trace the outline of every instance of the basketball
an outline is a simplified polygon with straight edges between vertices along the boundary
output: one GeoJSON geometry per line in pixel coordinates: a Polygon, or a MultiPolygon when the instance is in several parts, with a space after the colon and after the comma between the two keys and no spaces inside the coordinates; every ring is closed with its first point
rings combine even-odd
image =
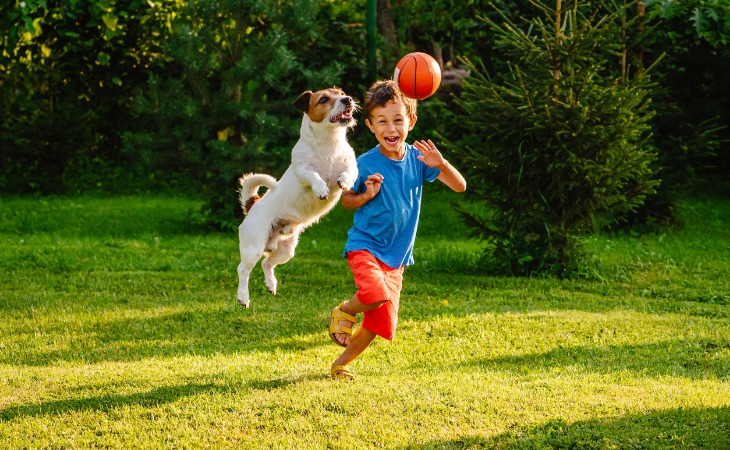
{"type": "Polygon", "coordinates": [[[441,71],[439,66],[435,59],[426,53],[414,52],[406,55],[397,63],[394,74],[394,80],[403,94],[412,99],[421,100],[428,98],[435,93],[439,86],[441,81],[441,71]]]}

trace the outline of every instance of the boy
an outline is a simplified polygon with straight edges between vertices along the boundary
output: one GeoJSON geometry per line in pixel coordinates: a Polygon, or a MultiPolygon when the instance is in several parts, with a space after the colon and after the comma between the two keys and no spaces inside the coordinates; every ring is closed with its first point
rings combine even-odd
{"type": "Polygon", "coordinates": [[[329,331],[331,339],[346,349],[331,367],[331,377],[341,379],[355,379],[346,366],[362,353],[378,335],[392,341],[396,328],[403,269],[414,262],[412,255],[419,217],[423,182],[438,179],[458,193],[466,190],[466,182],[461,174],[443,158],[440,152],[430,140],[417,142],[412,145],[405,143],[408,133],[416,123],[416,101],[404,96],[392,80],[375,82],[368,91],[365,100],[366,124],[378,141],[379,145],[357,158],[359,176],[352,190],[343,193],[341,202],[345,209],[356,209],[353,226],[349,231],[345,251],[358,291],[349,301],[340,304],[332,310],[329,331]],[[363,312],[363,324],[352,334],[352,328],[358,320],[355,316],[363,312]]]}

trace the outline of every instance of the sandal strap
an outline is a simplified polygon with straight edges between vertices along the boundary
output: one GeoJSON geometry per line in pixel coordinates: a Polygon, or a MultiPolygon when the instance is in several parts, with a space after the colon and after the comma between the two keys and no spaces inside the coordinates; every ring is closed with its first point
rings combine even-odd
{"type": "Polygon", "coordinates": [[[339,305],[333,309],[331,314],[332,318],[339,320],[346,320],[354,323],[358,323],[358,318],[344,312],[340,309],[344,304],[344,302],[339,305]]]}
{"type": "Polygon", "coordinates": [[[329,331],[331,334],[334,333],[342,333],[346,334],[350,336],[352,335],[352,328],[350,327],[344,327],[340,325],[339,326],[339,322],[332,322],[329,327],[329,331]]]}
{"type": "Polygon", "coordinates": [[[331,368],[331,376],[334,378],[346,378],[354,381],[354,375],[350,372],[348,367],[345,365],[336,365],[331,368]]]}

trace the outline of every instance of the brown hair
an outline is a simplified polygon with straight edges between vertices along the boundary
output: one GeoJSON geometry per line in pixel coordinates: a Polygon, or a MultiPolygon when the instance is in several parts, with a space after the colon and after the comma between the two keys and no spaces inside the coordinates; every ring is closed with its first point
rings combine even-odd
{"type": "Polygon", "coordinates": [[[415,119],[417,116],[417,104],[416,100],[406,97],[399,89],[393,80],[381,80],[374,83],[367,92],[365,98],[365,105],[366,117],[369,119],[371,113],[374,108],[385,106],[389,101],[399,101],[404,104],[409,119],[415,119]]]}

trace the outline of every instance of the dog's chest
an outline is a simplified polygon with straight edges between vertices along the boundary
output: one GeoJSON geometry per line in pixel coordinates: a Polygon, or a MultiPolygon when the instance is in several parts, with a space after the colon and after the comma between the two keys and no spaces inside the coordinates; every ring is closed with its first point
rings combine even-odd
{"type": "Polygon", "coordinates": [[[342,172],[346,170],[343,160],[339,160],[332,158],[334,159],[325,159],[317,162],[317,167],[314,167],[314,169],[320,176],[323,180],[329,184],[335,183],[342,172]]]}
{"type": "Polygon", "coordinates": [[[339,149],[332,151],[315,153],[311,160],[312,169],[319,174],[321,178],[329,184],[337,181],[341,174],[349,169],[348,164],[349,159],[345,155],[345,151],[353,152],[351,148],[346,149],[339,149]]]}

